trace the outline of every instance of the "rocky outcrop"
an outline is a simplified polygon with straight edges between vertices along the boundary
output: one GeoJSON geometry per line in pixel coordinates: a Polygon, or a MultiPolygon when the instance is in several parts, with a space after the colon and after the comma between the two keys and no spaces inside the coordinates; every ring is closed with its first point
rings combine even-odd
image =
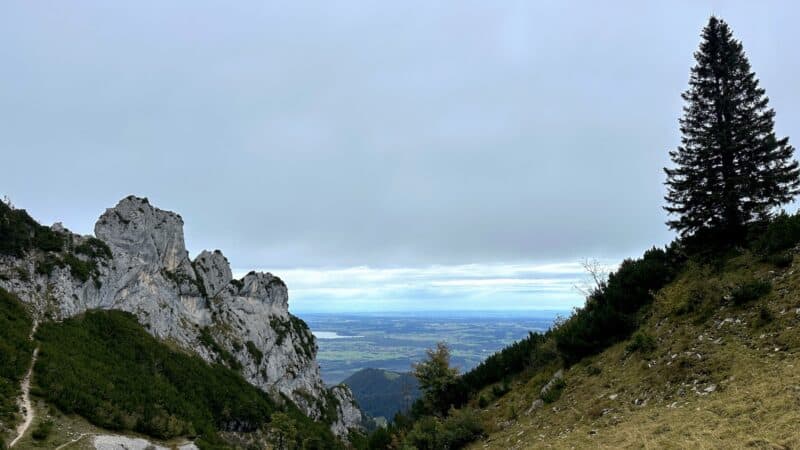
{"type": "Polygon", "coordinates": [[[347,385],[341,384],[331,388],[330,391],[332,398],[336,406],[337,419],[331,427],[334,433],[338,435],[346,435],[353,424],[360,424],[363,420],[362,412],[354,399],[354,395],[347,385]]]}
{"type": "MultiPolygon", "coordinates": [[[[97,256],[92,252],[74,253],[73,259],[94,266],[91,276],[76,277],[74,268],[67,265],[50,265],[49,270],[41,270],[43,255],[31,254],[23,258],[0,257],[0,269],[6,276],[0,278],[0,286],[15,293],[30,305],[42,319],[62,319],[92,309],[119,309],[133,313],[153,336],[169,340],[194,351],[208,361],[217,361],[239,370],[250,383],[278,397],[282,394],[290,399],[312,418],[322,419],[332,398],[338,401],[338,415],[332,427],[336,434],[343,435],[360,424],[361,416],[350,392],[336,388],[329,393],[321,380],[316,360],[317,342],[304,322],[288,312],[288,289],[281,279],[269,273],[251,272],[239,280],[233,279],[228,261],[219,250],[201,252],[192,262],[185,247],[182,218],[177,214],[153,207],[146,199],[129,196],[102,214],[95,226],[95,236],[108,246],[111,257],[97,256]]],[[[71,234],[62,227],[57,232],[68,234],[71,249],[92,244],[94,238],[71,234]]]]}

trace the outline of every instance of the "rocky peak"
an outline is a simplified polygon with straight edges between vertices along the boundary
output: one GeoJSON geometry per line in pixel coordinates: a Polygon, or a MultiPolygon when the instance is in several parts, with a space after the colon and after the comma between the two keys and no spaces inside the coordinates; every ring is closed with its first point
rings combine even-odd
{"type": "Polygon", "coordinates": [[[285,283],[279,278],[270,273],[254,272],[249,272],[242,280],[242,286],[238,292],[239,296],[263,302],[274,312],[286,311],[288,314],[288,292],[285,283]]]}
{"type": "Polygon", "coordinates": [[[106,210],[95,225],[95,236],[108,244],[114,255],[123,254],[133,261],[145,265],[155,265],[172,272],[177,271],[189,263],[188,254],[185,248],[183,230],[183,221],[180,215],[153,207],[146,198],[128,196],[120,201],[115,207],[106,210]]]}
{"type": "Polygon", "coordinates": [[[231,283],[232,279],[232,274],[229,263],[226,257],[218,250],[211,252],[204,250],[194,259],[193,264],[196,274],[203,285],[208,296],[213,297],[217,295],[231,283]]]}
{"type": "MultiPolygon", "coordinates": [[[[341,390],[329,394],[321,379],[315,358],[317,349],[313,336],[305,323],[288,312],[288,289],[281,279],[269,273],[250,272],[242,280],[233,280],[229,263],[220,251],[202,251],[192,263],[185,248],[182,218],[177,214],[154,207],[144,198],[129,196],[104,212],[95,225],[95,235],[110,252],[96,267],[93,278],[76,278],[69,267],[55,266],[48,274],[35,271],[38,257],[33,253],[21,258],[0,257],[0,273],[26,273],[26,277],[0,279],[0,287],[14,292],[36,310],[39,316],[60,319],[80,314],[90,309],[118,309],[133,313],[152,335],[178,344],[211,362],[222,363],[241,373],[248,382],[279,398],[288,397],[311,418],[320,419],[337,403],[337,416],[332,428],[337,435],[345,435],[348,429],[360,426],[350,392],[341,390]]],[[[70,242],[89,245],[93,238],[69,234],[70,242]]]]}

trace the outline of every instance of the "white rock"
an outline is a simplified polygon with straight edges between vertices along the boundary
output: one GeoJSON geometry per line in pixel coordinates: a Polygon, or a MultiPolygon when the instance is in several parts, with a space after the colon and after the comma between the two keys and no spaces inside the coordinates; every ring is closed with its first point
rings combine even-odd
{"type": "Polygon", "coordinates": [[[100,435],[93,438],[93,445],[96,450],[170,450],[166,447],[160,446],[152,444],[150,441],[139,438],[131,438],[123,436],[109,435],[100,435]]]}
{"type": "MultiPolygon", "coordinates": [[[[199,341],[200,331],[206,328],[218,344],[231,353],[242,366],[242,374],[252,384],[276,396],[282,394],[291,399],[310,417],[320,420],[327,405],[327,390],[321,379],[316,358],[317,344],[308,327],[288,312],[288,287],[273,274],[251,272],[238,282],[233,280],[228,262],[221,252],[202,252],[192,264],[185,247],[182,220],[179,215],[153,207],[147,200],[130,196],[104,212],[95,226],[95,235],[109,246],[114,258],[98,266],[98,284],[91,280],[84,283],[72,277],[68,268],[56,268],[49,276],[35,273],[33,258],[16,259],[0,255],[0,269],[11,274],[19,267],[29,274],[29,279],[0,279],[0,286],[15,293],[43,317],[46,312],[60,319],[76,315],[91,309],[117,309],[132,312],[151,334],[162,339],[167,339],[195,352],[209,362],[219,358],[199,341]],[[252,354],[248,349],[248,341],[261,353],[252,354]]],[[[339,389],[332,393],[340,402],[342,415],[332,428],[342,436],[348,428],[360,428],[361,416],[354,405],[350,390],[339,389]]],[[[73,234],[73,240],[78,243],[88,238],[73,234]]]]}

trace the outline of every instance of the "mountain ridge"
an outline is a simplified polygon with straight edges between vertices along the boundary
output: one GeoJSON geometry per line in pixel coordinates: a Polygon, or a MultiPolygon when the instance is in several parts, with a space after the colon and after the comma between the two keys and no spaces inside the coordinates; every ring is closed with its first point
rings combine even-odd
{"type": "Polygon", "coordinates": [[[189,259],[183,236],[183,220],[178,214],[156,208],[145,198],[128,196],[102,214],[95,225],[95,237],[72,234],[58,223],[49,228],[39,225],[23,211],[2,204],[3,241],[0,245],[0,287],[18,296],[36,318],[45,321],[60,321],[94,309],[113,309],[131,312],[152,336],[172,342],[198,355],[209,363],[221,363],[241,373],[249,383],[277,398],[287,397],[312,419],[321,420],[335,412],[330,424],[333,432],[341,438],[360,427],[361,415],[348,389],[341,385],[328,390],[321,380],[316,360],[317,342],[304,322],[288,312],[288,289],[281,279],[269,273],[250,272],[241,279],[233,279],[227,259],[219,250],[202,252],[193,260],[189,259]]]}

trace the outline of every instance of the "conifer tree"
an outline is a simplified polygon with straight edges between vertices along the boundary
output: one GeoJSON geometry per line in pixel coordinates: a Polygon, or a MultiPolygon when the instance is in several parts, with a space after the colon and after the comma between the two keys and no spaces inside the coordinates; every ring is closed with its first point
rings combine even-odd
{"type": "Polygon", "coordinates": [[[800,171],[787,137],[777,139],[773,130],[775,113],[768,105],[768,98],[751,68],[740,41],[735,40],[727,23],[712,16],[702,32],[702,41],[695,55],[696,64],[691,70],[689,87],[682,96],[686,103],[680,125],[682,135],[681,146],[669,152],[674,168],[665,168],[668,190],[666,211],[678,217],[666,223],[683,236],[691,236],[704,231],[720,232],[726,238],[739,236],[747,224],[768,218],[777,206],[787,203],[800,191],[800,171]]]}

